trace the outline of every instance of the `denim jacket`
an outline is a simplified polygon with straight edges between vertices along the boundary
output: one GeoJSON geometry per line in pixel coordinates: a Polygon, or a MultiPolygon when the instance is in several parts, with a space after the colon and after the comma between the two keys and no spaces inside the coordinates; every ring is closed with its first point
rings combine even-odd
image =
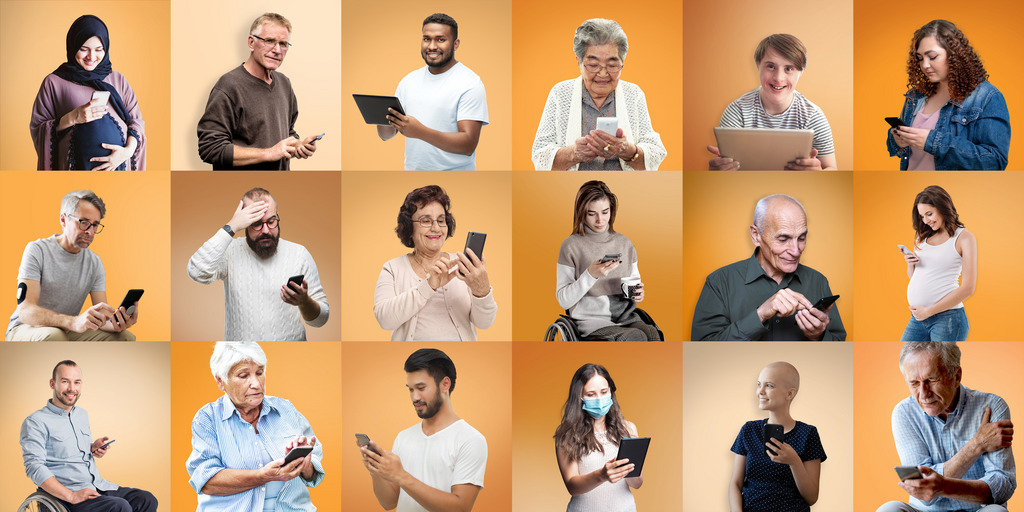
{"type": "MultiPolygon", "coordinates": [[[[939,119],[925,141],[924,151],[933,154],[936,170],[1005,170],[1008,164],[1008,154],[1010,143],[1010,123],[1007,105],[1003,96],[993,85],[986,81],[979,84],[966,99],[959,103],[950,101],[941,107],[939,119]]],[[[916,115],[923,107],[928,97],[911,88],[905,95],[906,99],[900,118],[906,125],[911,126],[916,115]]],[[[908,170],[910,148],[900,148],[895,142],[891,132],[887,132],[887,145],[890,156],[901,156],[900,170],[908,170]]]]}

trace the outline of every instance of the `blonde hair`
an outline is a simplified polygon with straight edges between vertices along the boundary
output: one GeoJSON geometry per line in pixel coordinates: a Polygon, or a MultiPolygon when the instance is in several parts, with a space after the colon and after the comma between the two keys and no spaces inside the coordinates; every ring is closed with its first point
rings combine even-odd
{"type": "Polygon", "coordinates": [[[250,29],[250,35],[256,35],[261,32],[262,25],[267,24],[274,24],[282,26],[286,28],[290,34],[292,30],[292,26],[289,20],[277,13],[269,13],[269,12],[261,15],[255,19],[250,29]]]}

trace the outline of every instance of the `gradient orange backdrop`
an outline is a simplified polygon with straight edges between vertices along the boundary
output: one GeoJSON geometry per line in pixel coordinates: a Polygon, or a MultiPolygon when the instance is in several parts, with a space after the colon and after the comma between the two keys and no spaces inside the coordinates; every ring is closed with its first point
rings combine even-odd
{"type": "Polygon", "coordinates": [[[876,340],[899,340],[910,318],[906,293],[907,284],[906,263],[895,244],[902,244],[913,250],[915,237],[910,217],[916,195],[929,185],[940,185],[950,194],[962,222],[978,241],[978,278],[975,294],[964,302],[970,326],[969,339],[985,341],[1020,340],[1020,335],[1006,328],[1005,320],[1017,314],[1016,300],[1024,283],[1024,270],[1017,265],[1007,265],[1006,255],[1018,255],[1024,252],[1024,239],[1006,235],[1015,229],[1014,218],[1007,216],[1009,206],[1019,202],[1019,191],[1024,189],[1024,178],[1014,173],[901,173],[893,171],[884,173],[857,174],[854,178],[855,217],[855,273],[862,277],[854,287],[860,296],[870,296],[871,301],[856,305],[861,339],[876,340]]]}
{"type": "Polygon", "coordinates": [[[683,113],[682,62],[680,51],[683,45],[682,24],[682,2],[667,0],[652,0],[634,6],[613,0],[595,0],[583,4],[571,2],[552,2],[544,0],[517,0],[512,8],[515,49],[512,55],[515,112],[513,116],[513,170],[532,170],[531,149],[549,91],[556,83],[581,76],[572,45],[575,29],[588,19],[601,17],[612,19],[619,23],[628,38],[629,48],[620,79],[637,84],[645,94],[653,128],[660,136],[669,156],[660,165],[659,170],[681,170],[683,148],[682,117],[683,113]]]}
{"type": "Polygon", "coordinates": [[[640,436],[652,438],[643,471],[644,482],[641,488],[632,490],[638,510],[678,510],[682,495],[679,483],[681,478],[681,426],[683,418],[678,390],[682,380],[682,344],[619,344],[588,343],[565,345],[516,345],[513,357],[514,408],[513,441],[516,449],[513,464],[513,480],[516,488],[529,491],[516,493],[512,509],[519,511],[560,510],[571,499],[561,478],[555,455],[553,435],[561,420],[570,384],[575,371],[584,364],[593,363],[605,366],[617,386],[616,395],[625,418],[635,424],[640,436]]]}
{"type": "MultiPolygon", "coordinates": [[[[1012,0],[980,0],[967,5],[957,0],[937,0],[928,3],[928,8],[897,12],[887,0],[858,0],[853,20],[856,27],[853,35],[855,47],[854,65],[857,70],[857,86],[854,98],[857,109],[855,120],[856,170],[899,170],[900,164],[898,157],[889,157],[885,142],[888,125],[883,118],[900,114],[907,89],[907,56],[914,32],[933,19],[945,19],[956,24],[967,37],[990,75],[989,80],[1002,92],[1012,118],[1024,108],[1024,83],[1020,80],[1018,48],[1019,44],[1018,23],[1021,13],[1020,3],[1012,0]]],[[[1024,163],[1021,159],[1020,136],[1010,147],[1009,170],[1021,170],[1024,163]]]]}
{"type": "MultiPolygon", "coordinates": [[[[260,344],[267,357],[266,382],[266,395],[288,399],[309,422],[323,448],[324,481],[317,487],[309,489],[313,504],[322,510],[340,510],[341,474],[338,470],[339,466],[341,412],[338,406],[338,387],[341,381],[340,366],[341,350],[340,343],[265,342],[260,344]]],[[[191,421],[200,408],[224,395],[218,388],[210,369],[209,361],[214,349],[214,343],[176,342],[171,344],[170,357],[171,370],[170,445],[172,474],[171,491],[174,502],[173,511],[195,511],[197,494],[188,483],[189,477],[185,466],[191,451],[191,421]]]]}
{"type": "MultiPolygon", "coordinates": [[[[892,468],[901,464],[892,436],[891,417],[895,405],[909,396],[909,391],[898,364],[902,344],[895,342],[860,342],[853,345],[855,403],[853,409],[854,445],[858,448],[854,456],[853,486],[856,491],[854,500],[855,510],[872,510],[889,500],[908,501],[908,494],[898,486],[899,480],[892,468]]],[[[1024,390],[1021,386],[1020,369],[1024,361],[1024,342],[969,342],[959,344],[962,352],[961,365],[963,371],[962,384],[969,388],[998,395],[1006,401],[1013,416],[1018,417],[1024,404],[1024,390]]],[[[1024,501],[1019,492],[1007,503],[1009,510],[1019,509],[1024,501]]]]}
{"type": "Polygon", "coordinates": [[[0,385],[5,390],[0,396],[0,407],[4,412],[0,427],[0,435],[6,441],[0,445],[0,457],[4,462],[0,468],[0,509],[16,510],[21,502],[37,488],[25,474],[21,447],[17,441],[23,420],[42,407],[54,395],[48,384],[57,361],[74,360],[82,371],[83,384],[78,406],[88,411],[92,439],[107,437],[116,441],[103,458],[96,460],[102,478],[119,485],[144,489],[154,494],[163,510],[169,510],[172,467],[167,440],[170,431],[169,398],[169,343],[65,343],[0,343],[0,385]]]}
{"type": "Polygon", "coordinates": [[[174,297],[172,311],[175,321],[172,335],[174,340],[218,340],[224,337],[224,320],[223,283],[219,281],[204,285],[192,281],[187,274],[187,263],[196,250],[230,220],[244,193],[255,187],[267,188],[277,202],[281,219],[281,238],[304,246],[314,259],[332,314],[324,327],[316,328],[305,324],[307,339],[313,341],[340,340],[341,325],[340,298],[340,240],[338,236],[340,189],[340,173],[320,173],[294,172],[284,174],[257,172],[239,173],[174,173],[171,181],[173,216],[171,262],[171,280],[174,297]]]}
{"type": "Polygon", "coordinates": [[[447,13],[458,22],[460,44],[454,58],[479,75],[486,89],[489,124],[483,127],[476,153],[477,170],[511,170],[512,112],[512,70],[510,64],[512,40],[511,1],[444,0],[427,4],[412,0],[400,0],[387,3],[386,13],[379,4],[371,2],[344,2],[342,9],[342,57],[345,70],[341,83],[341,110],[345,128],[343,166],[344,170],[401,170],[404,166],[404,136],[398,135],[385,143],[378,136],[374,125],[366,125],[351,94],[393,95],[400,80],[409,73],[425,66],[420,54],[423,20],[435,12],[447,13]]]}
{"type": "Polygon", "coordinates": [[[406,386],[405,359],[419,348],[436,348],[445,352],[454,362],[457,372],[456,387],[451,396],[454,412],[486,437],[488,451],[484,487],[479,494],[473,509],[483,511],[511,511],[512,495],[512,450],[511,435],[512,409],[510,405],[512,385],[511,359],[513,346],[509,343],[486,344],[437,343],[433,344],[342,343],[342,354],[342,500],[346,510],[381,510],[372,490],[370,475],[362,464],[355,438],[355,433],[364,433],[386,450],[390,450],[398,433],[421,421],[416,415],[406,386]]]}
{"type": "Polygon", "coordinates": [[[175,72],[171,80],[174,109],[170,115],[172,151],[170,166],[176,170],[209,170],[212,166],[199,159],[197,125],[204,112],[212,88],[221,76],[244,62],[249,56],[247,38],[252,22],[264,12],[278,12],[292,23],[291,48],[279,70],[289,78],[298,102],[299,114],[294,127],[301,137],[327,133],[317,144],[317,152],[310,159],[291,159],[291,170],[339,170],[341,163],[342,134],[338,89],[341,78],[339,32],[341,15],[339,2],[324,0],[306,0],[300,3],[286,4],[271,0],[228,1],[174,0],[170,12],[173,29],[169,38],[173,48],[169,65],[175,72]]]}
{"type": "Polygon", "coordinates": [[[165,170],[169,169],[170,61],[168,1],[154,0],[142,2],[100,1],[4,0],[0,5],[0,46],[10,49],[0,54],[0,68],[7,70],[0,79],[0,151],[3,156],[0,170],[34,170],[38,166],[29,128],[33,105],[43,79],[66,60],[66,33],[76,18],[85,14],[97,15],[107,25],[110,35],[109,55],[113,70],[123,73],[136,94],[145,124],[147,143],[147,170],[165,170]]]}
{"type": "Polygon", "coordinates": [[[445,252],[454,253],[463,251],[468,231],[487,232],[484,254],[487,260],[487,271],[498,310],[494,324],[487,329],[477,329],[479,341],[510,341],[512,336],[512,244],[510,175],[506,173],[473,174],[436,172],[414,173],[392,171],[381,173],[359,172],[342,174],[342,266],[345,270],[341,301],[342,336],[345,341],[388,341],[392,332],[381,328],[373,313],[374,289],[382,267],[387,261],[412,251],[403,245],[395,233],[397,214],[408,192],[420,187],[433,184],[443,187],[451,201],[451,212],[456,220],[456,231],[443,247],[445,252]]]}
{"type": "Polygon", "coordinates": [[[837,303],[847,334],[847,340],[854,340],[854,315],[853,258],[854,250],[852,172],[797,174],[780,171],[753,173],[687,173],[684,178],[684,227],[686,252],[683,257],[684,274],[682,295],[683,330],[687,340],[690,336],[694,309],[708,274],[721,267],[750,257],[755,249],[749,233],[756,201],[765,196],[780,193],[795,197],[807,209],[808,223],[807,245],[799,262],[820,272],[828,279],[832,292],[841,296],[837,303]]]}
{"type": "Polygon", "coordinates": [[[629,238],[637,250],[639,268],[645,287],[645,300],[637,305],[652,315],[669,341],[680,341],[689,337],[689,331],[684,332],[679,312],[682,306],[680,290],[683,282],[682,262],[682,175],[678,173],[646,173],[630,175],[603,173],[529,174],[513,175],[515,245],[513,252],[516,268],[514,284],[515,324],[513,331],[514,339],[526,341],[542,341],[547,326],[564,313],[555,298],[557,259],[562,242],[571,234],[575,197],[581,185],[590,179],[602,179],[619,199],[615,229],[629,238]]]}
{"type": "MultiPolygon", "coordinates": [[[[789,33],[799,38],[807,48],[807,65],[796,89],[823,110],[831,127],[839,170],[853,170],[853,90],[854,86],[853,47],[853,1],[821,2],[810,0],[788,0],[767,5],[757,0],[727,0],[720,2],[686,2],[684,12],[685,36],[683,54],[685,62],[684,85],[686,90],[684,135],[686,142],[683,166],[687,170],[705,170],[712,155],[705,148],[716,144],[713,131],[729,103],[761,85],[753,55],[757,44],[765,37],[774,33],[789,33]]],[[[873,73],[868,67],[860,67],[857,79],[859,84],[863,74],[873,73]]]]}
{"type": "MultiPolygon", "coordinates": [[[[76,173],[61,171],[52,173],[18,172],[3,173],[0,179],[0,217],[6,219],[4,240],[0,244],[0,265],[5,283],[13,289],[16,285],[18,273],[25,246],[30,242],[60,232],[59,218],[61,201],[65,194],[77,190],[90,189],[105,201],[107,213],[103,220],[104,231],[96,236],[89,248],[102,259],[106,275],[107,301],[115,307],[119,305],[129,289],[140,288],[146,292],[139,304],[139,322],[129,330],[141,341],[167,341],[170,336],[170,279],[169,272],[170,232],[168,174],[140,173],[121,174],[103,173],[76,173]]],[[[9,317],[16,305],[12,300],[2,312],[9,317]]],[[[91,299],[85,299],[83,310],[91,306],[91,299]]]]}
{"type": "Polygon", "coordinates": [[[683,510],[728,510],[728,487],[735,457],[730,449],[744,422],[767,418],[768,412],[759,410],[756,398],[756,383],[761,369],[769,363],[782,360],[793,364],[800,373],[800,391],[791,406],[792,417],[817,428],[827,459],[822,463],[819,485],[819,499],[812,509],[833,512],[851,512],[854,490],[850,485],[850,474],[853,469],[853,423],[850,419],[850,406],[854,393],[849,385],[853,377],[852,356],[854,344],[759,343],[713,342],[709,343],[689,343],[684,346],[683,382],[683,473],[683,510]]]}

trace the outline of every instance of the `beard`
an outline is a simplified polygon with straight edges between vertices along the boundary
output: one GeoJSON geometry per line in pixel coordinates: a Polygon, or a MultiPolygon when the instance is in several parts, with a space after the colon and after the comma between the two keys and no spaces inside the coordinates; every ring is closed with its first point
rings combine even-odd
{"type": "Polygon", "coordinates": [[[425,404],[426,405],[425,409],[421,412],[417,409],[417,414],[419,418],[423,419],[427,419],[431,418],[437,414],[442,406],[443,402],[440,396],[437,396],[435,401],[426,401],[425,404]]]}
{"type": "Polygon", "coordinates": [[[261,259],[268,259],[276,254],[280,236],[280,229],[276,234],[264,233],[259,235],[255,240],[251,238],[247,228],[246,233],[246,241],[251,250],[261,259]],[[270,239],[270,243],[263,242],[270,239]]]}
{"type": "Polygon", "coordinates": [[[54,398],[58,401],[68,407],[73,407],[77,402],[80,396],[80,393],[75,394],[73,398],[69,400],[61,393],[54,392],[54,398]]]}
{"type": "Polygon", "coordinates": [[[453,60],[454,56],[454,49],[447,53],[442,52],[441,59],[438,63],[433,63],[429,62],[425,51],[421,50],[421,56],[424,60],[428,67],[433,68],[442,68],[449,64],[453,60]]]}

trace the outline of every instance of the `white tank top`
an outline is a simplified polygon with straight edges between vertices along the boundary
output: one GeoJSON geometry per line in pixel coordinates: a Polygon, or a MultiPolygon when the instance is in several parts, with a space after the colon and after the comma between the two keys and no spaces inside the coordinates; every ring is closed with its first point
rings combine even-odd
{"type": "MultiPolygon", "coordinates": [[[[909,305],[922,306],[929,306],[935,304],[942,298],[959,287],[959,279],[962,269],[962,257],[956,250],[956,241],[965,228],[960,227],[946,242],[936,246],[930,245],[925,241],[915,248],[915,253],[919,259],[907,288],[907,297],[909,305]]],[[[949,309],[963,307],[962,302],[949,309]]]]}
{"type": "MultiPolygon", "coordinates": [[[[580,495],[573,496],[567,506],[567,512],[636,512],[636,506],[633,496],[624,478],[613,484],[606,481],[590,491],[580,495]]],[[[615,458],[619,448],[605,439],[599,438],[599,442],[605,451],[596,451],[585,454],[578,464],[579,475],[584,475],[601,468],[607,462],[615,458]]]]}

